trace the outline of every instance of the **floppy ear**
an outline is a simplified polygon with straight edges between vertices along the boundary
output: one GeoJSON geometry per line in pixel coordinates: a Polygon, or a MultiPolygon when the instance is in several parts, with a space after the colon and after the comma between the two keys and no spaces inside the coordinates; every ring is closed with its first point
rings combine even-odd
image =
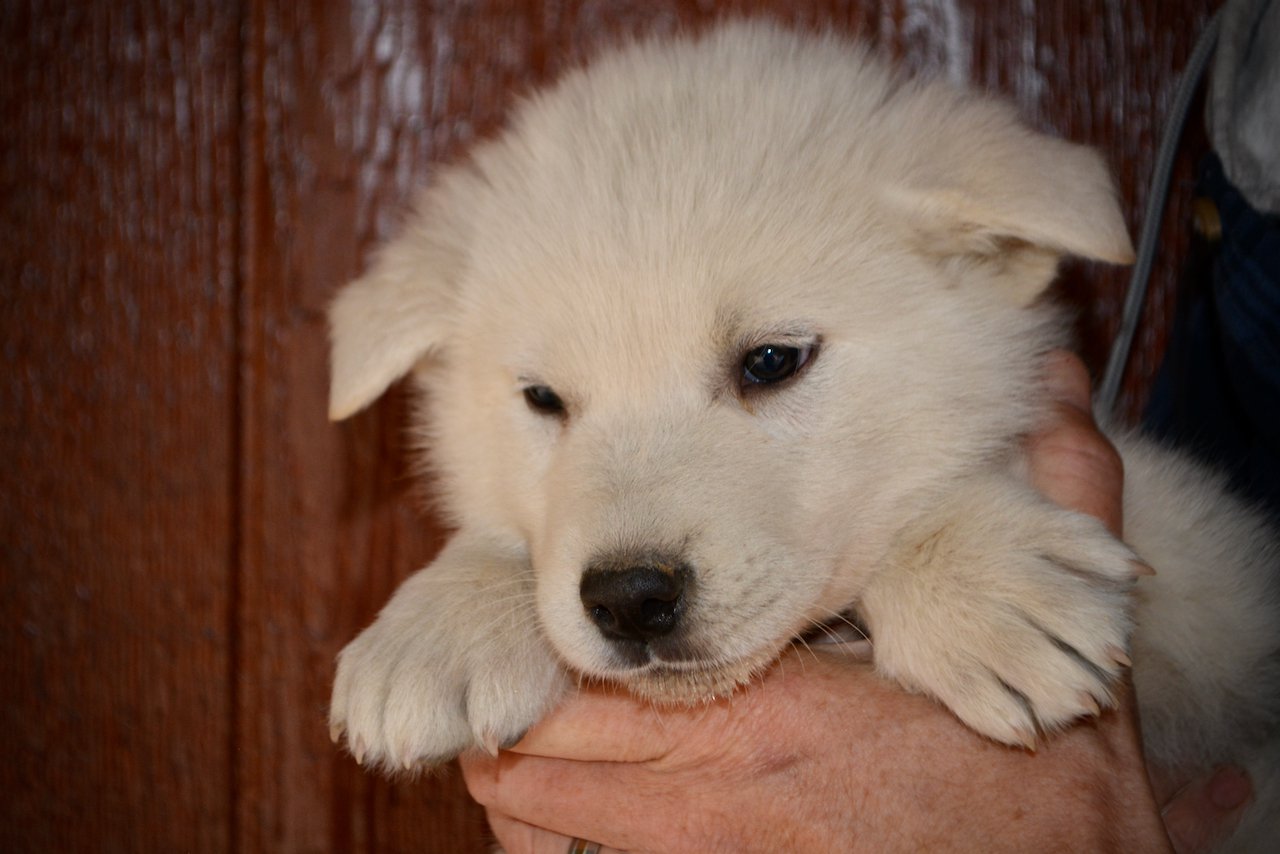
{"type": "Polygon", "coordinates": [[[341,289],[330,308],[331,372],[329,418],[342,420],[364,408],[444,340],[448,317],[465,260],[462,239],[454,224],[440,215],[440,196],[429,191],[405,231],[380,252],[368,273],[341,289]]]}
{"type": "Polygon", "coordinates": [[[963,269],[978,269],[1022,305],[1038,297],[1054,278],[1060,257],[1067,255],[1119,264],[1133,263],[1133,251],[1111,176],[1101,156],[1094,150],[1030,131],[1000,111],[986,116],[989,121],[960,133],[948,143],[939,142],[938,156],[925,173],[890,193],[891,203],[900,208],[921,239],[921,249],[963,269]]]}

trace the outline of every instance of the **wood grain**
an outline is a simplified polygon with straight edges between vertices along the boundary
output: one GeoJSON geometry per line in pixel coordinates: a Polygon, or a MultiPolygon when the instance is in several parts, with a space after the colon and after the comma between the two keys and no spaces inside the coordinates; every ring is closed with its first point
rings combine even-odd
{"type": "Polygon", "coordinates": [[[435,778],[413,785],[394,785],[366,774],[329,742],[326,715],[335,655],[373,616],[400,580],[425,563],[439,544],[439,531],[405,499],[410,486],[400,441],[405,412],[396,400],[337,428],[326,422],[327,343],[322,313],[335,288],[358,271],[360,255],[385,233],[426,161],[417,157],[418,136],[430,131],[410,107],[426,83],[398,76],[431,61],[416,37],[414,10],[386,4],[361,11],[325,5],[320,15],[283,2],[254,7],[245,51],[244,130],[247,146],[244,218],[241,376],[244,491],[241,500],[240,648],[238,705],[237,844],[241,850],[440,850],[451,841],[480,840],[483,821],[454,778],[435,778]]]}
{"type": "Polygon", "coordinates": [[[0,23],[4,140],[0,145],[0,332],[6,368],[0,374],[0,595],[1,683],[0,848],[6,851],[226,850],[230,840],[230,538],[235,464],[231,425],[235,381],[230,360],[235,299],[236,17],[218,3],[190,4],[180,13],[133,2],[109,4],[6,4],[0,23]]]}
{"type": "MultiPolygon", "coordinates": [[[[515,98],[610,43],[637,33],[706,27],[726,15],[761,14],[874,40],[912,69],[969,81],[1011,97],[1037,127],[1101,147],[1113,165],[1135,231],[1156,144],[1179,72],[1213,3],[1206,0],[1055,3],[1010,0],[785,1],[781,0],[472,0],[447,4],[387,0],[67,3],[0,5],[0,285],[0,440],[5,465],[0,467],[0,676],[10,688],[0,699],[0,850],[482,851],[487,837],[481,811],[467,800],[456,774],[393,784],[368,776],[328,741],[324,720],[334,658],[408,574],[427,562],[446,534],[414,497],[401,390],[341,426],[326,423],[325,303],[393,231],[411,196],[438,166],[498,129],[515,98]]],[[[1136,413],[1162,351],[1185,237],[1191,163],[1204,142],[1195,133],[1178,169],[1148,310],[1125,387],[1128,414],[1136,413]]],[[[1059,291],[1081,310],[1081,342],[1096,367],[1115,325],[1125,272],[1073,264],[1059,291]]]]}

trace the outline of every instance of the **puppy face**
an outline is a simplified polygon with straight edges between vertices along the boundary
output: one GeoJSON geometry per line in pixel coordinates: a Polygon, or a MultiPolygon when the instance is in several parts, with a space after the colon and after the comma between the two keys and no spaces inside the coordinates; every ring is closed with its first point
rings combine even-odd
{"type": "Polygon", "coordinates": [[[851,607],[879,559],[922,499],[968,469],[999,456],[1036,417],[1036,356],[1055,342],[1045,310],[1027,308],[1065,251],[1121,259],[1128,247],[1105,173],[1091,154],[1023,131],[1001,107],[940,88],[903,85],[855,48],[750,26],[726,28],[704,41],[637,46],[568,79],[518,112],[507,135],[478,149],[468,165],[448,171],[429,192],[413,225],[334,306],[334,413],[339,416],[364,404],[410,366],[428,398],[420,428],[455,521],[524,545],[535,570],[539,623],[569,665],[658,699],[690,700],[726,691],[769,663],[793,637],[851,607]]]}
{"type": "MultiPolygon", "coordinates": [[[[854,370],[857,348],[828,329],[821,299],[772,306],[727,271],[656,274],[618,258],[625,275],[594,267],[548,275],[564,292],[532,324],[524,311],[504,311],[507,299],[478,305],[462,325],[484,331],[460,346],[438,403],[446,413],[481,386],[493,390],[492,404],[477,419],[440,419],[436,450],[448,460],[479,444],[493,483],[502,483],[507,521],[528,545],[537,577],[539,616],[548,636],[571,664],[587,674],[624,678],[642,692],[677,695],[722,690],[770,658],[812,618],[826,618],[849,603],[856,578],[835,572],[856,540],[867,551],[876,522],[867,518],[864,535],[834,526],[838,518],[824,510],[839,491],[861,490],[874,508],[895,488],[893,478],[877,478],[870,460],[853,464],[824,451],[844,417],[834,387],[854,370]],[[597,589],[591,602],[590,579],[605,577],[636,590],[597,589]],[[840,489],[833,489],[829,469],[849,467],[840,489]],[[665,575],[675,585],[667,591],[646,589],[652,585],[665,575]],[[655,625],[644,626],[646,606],[655,625]]],[[[473,497],[476,512],[494,505],[489,489],[473,497]]]]}

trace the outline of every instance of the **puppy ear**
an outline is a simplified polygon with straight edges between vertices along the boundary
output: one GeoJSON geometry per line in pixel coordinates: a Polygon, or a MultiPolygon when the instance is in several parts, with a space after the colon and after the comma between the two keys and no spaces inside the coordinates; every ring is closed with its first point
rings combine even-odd
{"type": "Polygon", "coordinates": [[[1109,170],[1097,151],[1030,131],[1015,122],[1002,110],[993,110],[995,121],[958,134],[919,180],[892,194],[892,202],[906,211],[907,220],[920,236],[922,249],[962,271],[978,270],[1021,305],[1037,298],[1054,278],[1060,257],[1067,255],[1119,264],[1133,263],[1133,250],[1109,170]]]}
{"type": "Polygon", "coordinates": [[[428,192],[408,228],[378,255],[368,273],[343,288],[330,306],[331,374],[329,417],[334,421],[346,418],[367,406],[443,341],[463,263],[463,248],[455,227],[441,216],[440,198],[428,192]]]}

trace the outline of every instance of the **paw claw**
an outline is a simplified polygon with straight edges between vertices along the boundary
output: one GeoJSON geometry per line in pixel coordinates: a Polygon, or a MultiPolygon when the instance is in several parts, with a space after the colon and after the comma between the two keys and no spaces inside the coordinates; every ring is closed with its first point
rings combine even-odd
{"type": "Polygon", "coordinates": [[[357,764],[363,766],[364,759],[367,749],[364,739],[358,736],[352,746],[352,753],[357,764]]]}
{"type": "Polygon", "coordinates": [[[1106,649],[1107,655],[1118,665],[1127,668],[1132,667],[1132,661],[1128,655],[1119,647],[1114,645],[1108,645],[1106,649]]]}
{"type": "Polygon", "coordinates": [[[1155,576],[1157,573],[1155,569],[1145,562],[1137,559],[1131,559],[1129,563],[1135,576],[1155,576]]]}

